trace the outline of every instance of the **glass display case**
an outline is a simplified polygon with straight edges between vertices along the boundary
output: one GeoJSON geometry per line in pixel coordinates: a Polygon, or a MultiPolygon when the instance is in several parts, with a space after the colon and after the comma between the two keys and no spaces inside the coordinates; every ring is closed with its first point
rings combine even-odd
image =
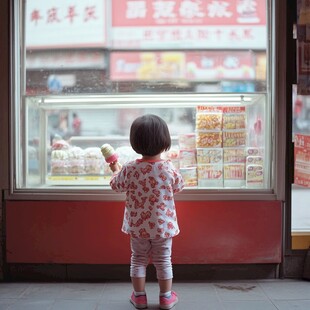
{"type": "Polygon", "coordinates": [[[99,187],[109,189],[110,170],[101,153],[100,148],[102,144],[109,143],[115,148],[121,164],[140,157],[131,149],[129,141],[129,132],[132,121],[138,116],[149,113],[155,114],[161,117],[167,122],[172,140],[172,145],[169,151],[163,154],[163,158],[170,159],[183,175],[187,188],[196,189],[240,190],[271,189],[271,147],[270,108],[266,93],[228,94],[188,94],[147,95],[90,95],[44,96],[24,97],[24,121],[26,130],[22,134],[20,141],[21,147],[17,149],[20,164],[16,177],[18,188],[35,189],[42,188],[47,189],[64,188],[69,187],[73,190],[82,188],[99,187]]]}

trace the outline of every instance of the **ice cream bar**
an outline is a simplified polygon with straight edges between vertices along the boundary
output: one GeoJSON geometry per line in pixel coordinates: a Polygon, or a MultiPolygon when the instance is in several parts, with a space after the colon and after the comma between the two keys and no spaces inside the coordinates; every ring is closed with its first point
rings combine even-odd
{"type": "Polygon", "coordinates": [[[118,160],[118,156],[115,151],[113,147],[109,144],[103,144],[101,147],[101,151],[103,156],[104,156],[106,162],[109,163],[117,162],[118,160]]]}

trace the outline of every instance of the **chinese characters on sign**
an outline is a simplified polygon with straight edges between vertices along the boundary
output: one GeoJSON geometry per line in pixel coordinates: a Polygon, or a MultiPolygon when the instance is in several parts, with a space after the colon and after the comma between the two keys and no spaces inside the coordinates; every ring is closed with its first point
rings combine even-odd
{"type": "Polygon", "coordinates": [[[81,10],[81,14],[77,14],[77,6],[68,6],[61,11],[56,7],[52,7],[47,10],[47,12],[41,12],[40,10],[36,9],[33,10],[30,15],[30,19],[31,23],[35,23],[36,27],[40,23],[60,23],[67,20],[72,24],[77,21],[77,20],[81,15],[84,23],[85,23],[92,19],[97,19],[96,12],[96,6],[86,6],[81,10]]]}
{"type": "Polygon", "coordinates": [[[28,0],[26,8],[26,44],[27,48],[49,48],[82,47],[104,47],[106,44],[106,17],[105,0],[81,0],[77,1],[65,0],[59,1],[57,0],[43,1],[28,0]]]}
{"type": "Polygon", "coordinates": [[[46,1],[28,0],[26,7],[26,45],[28,49],[72,48],[95,47],[107,47],[119,49],[195,49],[199,48],[212,49],[258,49],[265,50],[267,41],[266,30],[266,0],[129,0],[54,0],[46,1]],[[112,11],[107,13],[107,8],[112,11]]]}
{"type": "Polygon", "coordinates": [[[112,47],[119,48],[198,48],[231,48],[235,49],[242,48],[255,48],[266,49],[266,5],[264,0],[236,0],[230,1],[204,0],[141,0],[137,1],[129,0],[112,1],[112,47]]]}
{"type": "Polygon", "coordinates": [[[306,187],[310,187],[310,136],[300,134],[296,134],[295,136],[294,147],[294,163],[295,161],[294,170],[294,184],[306,187]]]}
{"type": "Polygon", "coordinates": [[[141,0],[137,1],[131,0],[118,0],[112,2],[113,20],[113,26],[134,26],[141,25],[145,26],[164,25],[191,25],[195,24],[206,25],[235,25],[239,24],[256,25],[266,25],[266,6],[265,1],[259,0],[232,0],[228,1],[210,0],[141,0]]]}

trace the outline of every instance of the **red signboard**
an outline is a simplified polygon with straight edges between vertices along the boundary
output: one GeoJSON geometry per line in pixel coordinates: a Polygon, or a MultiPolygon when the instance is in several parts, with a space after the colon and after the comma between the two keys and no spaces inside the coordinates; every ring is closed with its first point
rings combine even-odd
{"type": "Polygon", "coordinates": [[[265,49],[267,40],[266,35],[266,0],[238,0],[226,1],[204,0],[142,0],[138,1],[124,0],[112,1],[112,34],[111,45],[115,48],[176,48],[219,48],[240,49],[248,48],[265,49]]]}
{"type": "Polygon", "coordinates": [[[225,79],[234,80],[238,79],[251,80],[255,79],[255,63],[253,54],[250,52],[217,52],[204,52],[111,52],[110,74],[110,78],[115,81],[134,80],[164,80],[183,79],[196,81],[203,80],[220,80],[225,79]]]}
{"type": "Polygon", "coordinates": [[[306,135],[298,134],[295,135],[294,146],[294,157],[295,161],[294,168],[294,183],[298,185],[306,187],[310,187],[310,136],[306,135]]]}
{"type": "Polygon", "coordinates": [[[266,0],[232,0],[228,1],[202,0],[142,0],[138,1],[124,0],[112,1],[112,27],[163,26],[182,26],[205,25],[266,25],[266,0]]]}

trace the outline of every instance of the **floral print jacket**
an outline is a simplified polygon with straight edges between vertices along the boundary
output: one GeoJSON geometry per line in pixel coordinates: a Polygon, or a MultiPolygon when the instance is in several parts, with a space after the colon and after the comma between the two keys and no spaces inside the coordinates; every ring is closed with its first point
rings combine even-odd
{"type": "Polygon", "coordinates": [[[111,188],[117,192],[126,192],[126,199],[125,210],[122,228],[123,232],[129,234],[133,237],[149,239],[164,238],[169,238],[179,234],[179,229],[174,200],[174,194],[181,191],[185,185],[182,177],[169,160],[151,161],[146,161],[139,159],[127,163],[123,166],[120,172],[112,176],[110,183],[111,188]]]}

